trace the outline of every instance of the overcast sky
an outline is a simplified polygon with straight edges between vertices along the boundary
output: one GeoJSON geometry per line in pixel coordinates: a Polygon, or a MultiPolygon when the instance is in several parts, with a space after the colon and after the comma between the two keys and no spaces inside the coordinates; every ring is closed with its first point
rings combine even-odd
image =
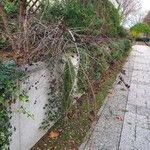
{"type": "Polygon", "coordinates": [[[137,23],[136,20],[138,21],[138,14],[142,14],[144,17],[148,12],[149,10],[150,12],[150,0],[140,0],[142,5],[142,7],[137,13],[137,15],[132,15],[128,18],[131,18],[127,20],[123,26],[127,28],[131,27],[132,26],[136,23],[137,23]],[[133,20],[134,20],[136,21],[134,22],[133,20]],[[130,19],[133,18],[134,18],[134,19],[130,19]]]}
{"type": "Polygon", "coordinates": [[[143,11],[147,11],[150,10],[150,0],[141,0],[142,4],[142,9],[143,11]]]}

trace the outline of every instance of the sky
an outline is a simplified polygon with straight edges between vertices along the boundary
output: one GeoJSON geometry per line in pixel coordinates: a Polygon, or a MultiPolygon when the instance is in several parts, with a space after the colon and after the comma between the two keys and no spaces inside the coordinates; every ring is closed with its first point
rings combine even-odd
{"type": "MultiPolygon", "coordinates": [[[[148,13],[149,10],[150,12],[150,0],[140,0],[141,2],[142,7],[141,5],[142,8],[137,12],[137,15],[138,16],[138,14],[140,14],[144,16],[148,13]]],[[[136,22],[128,20],[124,25],[124,27],[128,28],[132,26],[136,23],[137,23],[136,20],[136,14],[135,17],[132,16],[132,15],[129,17],[132,18],[132,17],[135,18],[135,21],[136,22]]],[[[137,18],[138,18],[138,17],[137,17],[137,18]]],[[[133,20],[134,20],[134,19],[133,19],[133,20]]]]}
{"type": "Polygon", "coordinates": [[[141,0],[142,6],[142,11],[146,11],[150,10],[150,0],[141,0]]]}

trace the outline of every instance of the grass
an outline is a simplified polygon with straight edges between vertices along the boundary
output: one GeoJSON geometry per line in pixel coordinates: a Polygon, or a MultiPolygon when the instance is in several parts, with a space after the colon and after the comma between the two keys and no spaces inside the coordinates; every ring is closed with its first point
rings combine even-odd
{"type": "MultiPolygon", "coordinates": [[[[72,107],[68,114],[68,119],[62,118],[59,120],[57,122],[48,132],[32,149],[33,150],[45,150],[72,150],[76,150],[83,141],[88,132],[91,127],[92,123],[96,117],[93,113],[92,107],[93,105],[93,100],[86,95],[82,97],[79,103],[72,107]],[[55,132],[59,134],[55,138],[51,138],[50,135],[51,131],[55,132]]],[[[99,81],[95,84],[96,86],[95,91],[96,95],[97,111],[99,110],[99,109],[102,105],[108,93],[116,79],[116,77],[121,70],[123,65],[125,62],[130,52],[131,51],[127,51],[124,55],[125,56],[118,58],[120,59],[116,61],[111,68],[106,71],[102,76],[101,80],[99,81]]]]}

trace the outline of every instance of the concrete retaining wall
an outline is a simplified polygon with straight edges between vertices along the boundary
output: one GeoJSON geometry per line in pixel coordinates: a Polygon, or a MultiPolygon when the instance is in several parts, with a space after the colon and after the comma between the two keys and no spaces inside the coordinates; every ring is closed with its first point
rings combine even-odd
{"type": "MultiPolygon", "coordinates": [[[[42,108],[48,103],[48,96],[50,84],[53,79],[57,81],[55,85],[53,86],[59,86],[56,84],[59,84],[60,76],[62,73],[62,62],[60,63],[59,61],[54,63],[56,64],[54,65],[48,64],[41,62],[38,63],[31,66],[26,66],[22,69],[25,69],[27,73],[27,78],[20,82],[22,89],[24,89],[29,97],[29,102],[28,102],[24,104],[20,102],[16,102],[18,103],[12,105],[12,108],[13,112],[11,121],[13,134],[12,135],[12,140],[10,144],[10,150],[28,150],[33,147],[36,143],[46,132],[46,131],[39,129],[43,120],[45,119],[45,114],[46,110],[42,108]],[[22,105],[29,113],[33,115],[33,119],[32,117],[27,117],[27,114],[18,113],[17,111],[22,105]]],[[[79,56],[75,55],[74,56],[70,55],[73,64],[77,72],[78,66],[78,57],[79,56]]],[[[49,127],[49,128],[53,125],[52,121],[49,127]]],[[[76,80],[75,83],[76,85],[76,80]]]]}

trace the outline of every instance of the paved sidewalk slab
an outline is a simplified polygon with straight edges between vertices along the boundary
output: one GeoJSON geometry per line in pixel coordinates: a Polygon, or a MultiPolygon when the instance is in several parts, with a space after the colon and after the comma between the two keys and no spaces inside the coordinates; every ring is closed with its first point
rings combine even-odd
{"type": "Polygon", "coordinates": [[[127,109],[130,111],[125,113],[124,123],[123,128],[121,135],[121,139],[119,147],[120,150],[146,150],[150,150],[150,117],[149,119],[150,113],[150,63],[150,48],[146,46],[142,46],[138,47],[138,46],[133,50],[137,50],[141,52],[141,53],[140,57],[137,53],[137,57],[135,54],[134,65],[135,63],[134,68],[139,69],[133,71],[131,82],[131,86],[127,103],[127,109]]]}
{"type": "Polygon", "coordinates": [[[117,78],[112,90],[114,92],[110,98],[109,94],[98,114],[99,115],[99,119],[95,126],[93,127],[91,136],[80,146],[79,150],[139,150],[150,150],[150,91],[150,48],[146,46],[140,45],[135,45],[128,60],[122,69],[127,73],[124,75],[120,73],[117,78]],[[130,89],[126,88],[124,84],[118,84],[120,75],[126,83],[130,85],[130,89]]]}

